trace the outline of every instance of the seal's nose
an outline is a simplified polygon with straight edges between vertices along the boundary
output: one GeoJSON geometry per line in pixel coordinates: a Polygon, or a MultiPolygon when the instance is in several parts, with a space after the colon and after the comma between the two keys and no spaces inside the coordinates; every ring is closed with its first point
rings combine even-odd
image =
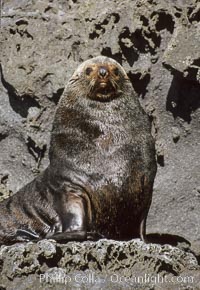
{"type": "Polygon", "coordinates": [[[105,67],[100,67],[99,72],[99,76],[105,78],[103,77],[107,76],[108,72],[107,68],[105,67]]]}

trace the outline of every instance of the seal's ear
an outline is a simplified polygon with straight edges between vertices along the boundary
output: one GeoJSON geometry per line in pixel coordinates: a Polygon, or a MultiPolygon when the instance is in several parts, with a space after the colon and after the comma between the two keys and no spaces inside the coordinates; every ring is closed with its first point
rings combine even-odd
{"type": "Polygon", "coordinates": [[[69,80],[70,81],[68,83],[72,84],[79,80],[81,75],[81,72],[78,68],[73,74],[69,80]]]}
{"type": "Polygon", "coordinates": [[[71,84],[78,80],[79,78],[80,80],[81,74],[83,70],[84,63],[82,63],[82,64],[78,66],[78,67],[74,72],[69,80],[69,84],[70,82],[71,84]]]}

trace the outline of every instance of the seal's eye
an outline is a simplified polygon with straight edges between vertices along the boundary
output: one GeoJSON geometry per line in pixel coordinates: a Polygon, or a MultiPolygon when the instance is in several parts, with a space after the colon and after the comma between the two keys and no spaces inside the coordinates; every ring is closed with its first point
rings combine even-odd
{"type": "Polygon", "coordinates": [[[90,67],[87,67],[85,71],[86,73],[86,75],[90,75],[90,73],[94,70],[90,67]]]}
{"type": "Polygon", "coordinates": [[[113,71],[116,76],[119,76],[119,69],[117,68],[116,67],[113,71]]]}

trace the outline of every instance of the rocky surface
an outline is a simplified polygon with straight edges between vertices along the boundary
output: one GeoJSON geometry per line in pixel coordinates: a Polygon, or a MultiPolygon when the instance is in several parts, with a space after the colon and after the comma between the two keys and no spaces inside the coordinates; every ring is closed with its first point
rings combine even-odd
{"type": "Polygon", "coordinates": [[[127,242],[120,242],[109,240],[101,240],[97,242],[89,242],[78,243],[70,242],[65,245],[61,245],[52,240],[43,240],[36,243],[30,242],[26,244],[19,244],[12,246],[2,246],[0,252],[1,276],[0,289],[67,289],[86,289],[162,289],[189,289],[189,287],[195,287],[190,289],[197,289],[200,287],[200,268],[194,255],[177,248],[167,245],[162,246],[155,244],[151,244],[147,245],[139,240],[134,240],[127,242]]]}
{"type": "MultiPolygon", "coordinates": [[[[119,1],[113,0],[84,1],[76,0],[63,1],[47,0],[40,1],[4,0],[1,4],[0,62],[1,60],[0,106],[0,199],[8,197],[33,178],[47,166],[50,132],[55,109],[67,81],[80,62],[100,54],[112,57],[121,63],[128,73],[140,101],[152,122],[152,132],[156,141],[158,171],[155,182],[153,200],[148,219],[147,229],[149,233],[170,234],[166,242],[171,242],[174,235],[182,236],[191,241],[197,257],[199,260],[200,228],[200,180],[199,176],[200,168],[199,156],[200,148],[200,136],[199,131],[200,109],[200,5],[198,0],[140,0],[136,1],[126,0],[119,1]]],[[[40,247],[30,244],[12,248],[4,248],[1,252],[11,257],[5,262],[0,262],[0,268],[11,284],[8,289],[13,289],[12,278],[8,278],[7,273],[15,272],[18,266],[10,255],[12,249],[18,253],[28,247],[40,247]]],[[[36,254],[32,269],[27,261],[21,263],[31,273],[22,281],[17,274],[14,280],[18,289],[22,289],[28,280],[39,283],[34,273],[40,273],[40,263],[36,254]]],[[[67,271],[65,265],[47,263],[51,271],[67,271]]],[[[116,266],[130,268],[116,257],[116,266]]],[[[86,267],[82,269],[76,268],[77,271],[91,269],[86,267]]],[[[126,286],[115,285],[118,290],[126,286]]],[[[60,254],[60,246],[55,246],[60,254]]],[[[76,259],[82,259],[77,254],[76,259]]],[[[165,263],[164,270],[168,269],[165,263]]]]}

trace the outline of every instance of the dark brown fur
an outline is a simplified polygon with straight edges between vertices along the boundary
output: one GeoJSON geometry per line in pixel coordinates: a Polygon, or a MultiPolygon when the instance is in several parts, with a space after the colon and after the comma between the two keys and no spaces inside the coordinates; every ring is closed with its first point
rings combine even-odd
{"type": "Polygon", "coordinates": [[[112,59],[100,56],[85,62],[79,67],[70,80],[60,101],[54,119],[50,148],[50,165],[43,173],[13,196],[0,204],[1,223],[0,228],[0,242],[5,244],[49,237],[61,240],[85,239],[91,236],[104,237],[116,239],[130,239],[136,237],[145,238],[145,231],[146,219],[151,202],[153,185],[156,169],[154,142],[150,133],[151,129],[149,120],[140,105],[129,80],[122,67],[112,59]]]}

